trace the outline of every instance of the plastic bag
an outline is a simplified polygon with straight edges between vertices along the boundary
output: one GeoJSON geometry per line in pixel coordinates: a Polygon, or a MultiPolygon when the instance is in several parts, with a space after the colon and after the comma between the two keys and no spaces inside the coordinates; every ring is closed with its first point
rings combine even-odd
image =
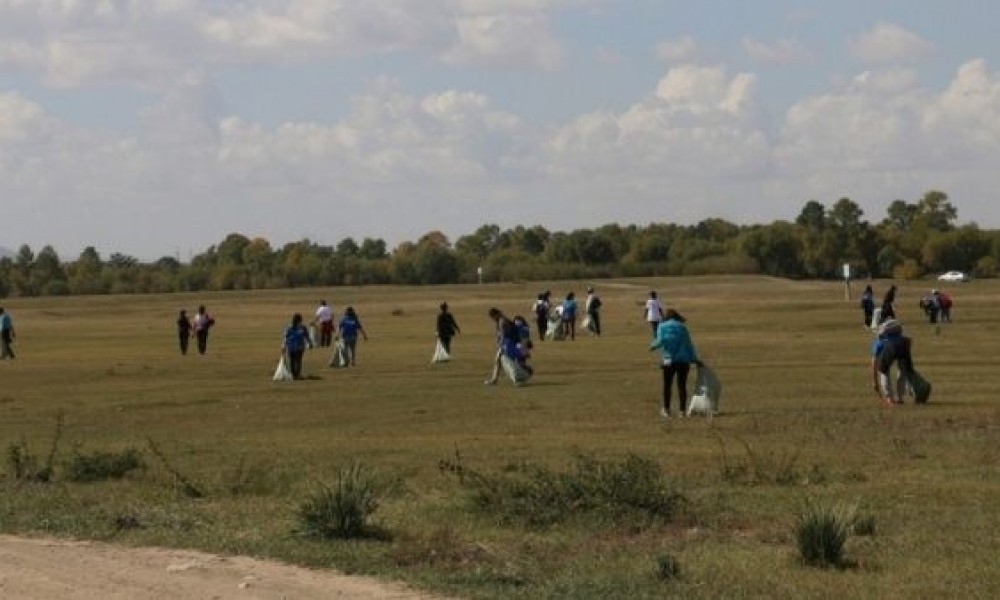
{"type": "Polygon", "coordinates": [[[446,362],[450,360],[450,355],[445,349],[443,343],[439,340],[437,340],[435,350],[430,363],[446,362]]]}
{"type": "Polygon", "coordinates": [[[714,371],[707,366],[703,364],[699,366],[694,388],[694,393],[688,402],[687,415],[702,415],[711,416],[718,413],[722,390],[722,385],[714,371]]]}
{"type": "Polygon", "coordinates": [[[333,353],[330,360],[329,365],[331,367],[338,368],[347,367],[348,363],[346,351],[346,348],[342,340],[337,340],[334,345],[333,353]]]}
{"type": "Polygon", "coordinates": [[[293,375],[287,365],[284,352],[282,353],[273,376],[273,381],[288,381],[293,379],[293,375]]]}
{"type": "Polygon", "coordinates": [[[514,384],[522,384],[528,381],[532,375],[531,371],[527,369],[516,360],[506,355],[501,356],[501,364],[504,371],[514,384]]]}

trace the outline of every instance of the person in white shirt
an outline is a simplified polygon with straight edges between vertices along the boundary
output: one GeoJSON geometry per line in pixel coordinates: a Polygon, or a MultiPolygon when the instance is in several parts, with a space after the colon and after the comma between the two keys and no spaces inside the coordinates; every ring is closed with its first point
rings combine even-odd
{"type": "Polygon", "coordinates": [[[315,314],[314,323],[318,324],[320,335],[318,345],[322,347],[331,347],[334,328],[334,315],[332,309],[325,300],[321,300],[315,314]]]}
{"type": "Polygon", "coordinates": [[[587,296],[585,306],[586,317],[589,318],[589,329],[595,336],[601,336],[600,314],[600,310],[602,303],[600,299],[597,295],[593,287],[589,287],[587,291],[587,296]]]}
{"type": "Polygon", "coordinates": [[[650,325],[652,334],[655,338],[658,327],[663,318],[664,311],[656,291],[650,291],[648,300],[646,302],[644,310],[644,315],[646,320],[650,325]]]}

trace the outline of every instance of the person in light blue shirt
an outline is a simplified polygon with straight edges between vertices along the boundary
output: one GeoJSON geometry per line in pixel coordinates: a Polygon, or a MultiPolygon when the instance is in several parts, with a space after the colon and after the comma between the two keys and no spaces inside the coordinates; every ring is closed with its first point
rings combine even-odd
{"type": "Polygon", "coordinates": [[[289,369],[294,379],[301,379],[302,367],[304,353],[307,347],[312,349],[313,345],[308,329],[303,324],[303,318],[301,314],[297,313],[292,316],[291,323],[284,333],[282,349],[287,354],[289,361],[289,369]]]}
{"type": "Polygon", "coordinates": [[[575,340],[575,326],[577,318],[578,306],[574,292],[569,292],[562,304],[562,308],[561,317],[564,334],[571,340],[575,340]]]}
{"type": "Polygon", "coordinates": [[[661,415],[665,418],[670,418],[671,392],[675,376],[679,398],[680,416],[684,417],[687,407],[687,380],[691,364],[701,364],[685,323],[685,319],[674,309],[666,309],[664,316],[664,320],[658,325],[656,335],[650,346],[650,350],[660,350],[663,381],[661,415]]]}
{"type": "Polygon", "coordinates": [[[16,336],[11,317],[9,313],[2,307],[0,307],[0,359],[14,359],[15,355],[12,348],[12,343],[16,336]]]}

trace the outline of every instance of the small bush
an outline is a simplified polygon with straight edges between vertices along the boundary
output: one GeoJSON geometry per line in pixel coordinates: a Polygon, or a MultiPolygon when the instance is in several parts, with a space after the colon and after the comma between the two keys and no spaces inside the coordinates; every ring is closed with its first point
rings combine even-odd
{"type": "Polygon", "coordinates": [[[675,516],[685,498],[667,483],[658,465],[649,459],[630,454],[621,461],[602,461],[589,456],[577,455],[573,466],[565,472],[556,472],[542,466],[527,464],[513,465],[502,473],[483,474],[463,466],[458,455],[456,461],[441,461],[439,469],[457,475],[461,483],[472,491],[472,504],[475,510],[495,517],[503,524],[517,522],[533,526],[546,526],[565,521],[573,515],[592,514],[618,522],[637,519],[669,521],[675,516]]]}
{"type": "Polygon", "coordinates": [[[831,508],[810,504],[800,515],[796,528],[795,536],[801,558],[807,565],[824,567],[829,566],[839,567],[844,565],[844,547],[856,521],[855,517],[856,511],[854,507],[842,505],[831,508]]]}
{"type": "Polygon", "coordinates": [[[313,537],[346,539],[368,537],[376,537],[379,531],[371,522],[371,517],[379,505],[376,479],[370,470],[358,463],[341,470],[333,486],[319,485],[318,489],[311,493],[298,508],[298,516],[305,534],[313,537]]]}
{"type": "Polygon", "coordinates": [[[39,467],[39,460],[30,450],[25,440],[23,440],[18,443],[12,443],[8,445],[6,456],[7,470],[9,476],[16,480],[46,482],[51,479],[51,470],[43,467],[39,467]]]}
{"type": "Polygon", "coordinates": [[[860,536],[874,536],[876,532],[876,520],[874,515],[870,514],[856,516],[853,525],[853,534],[860,536]]]}
{"type": "Polygon", "coordinates": [[[77,454],[65,464],[66,479],[75,482],[87,482],[116,479],[120,479],[132,471],[144,469],[146,465],[140,453],[134,449],[130,448],[120,452],[96,452],[89,455],[77,454]]]}
{"type": "Polygon", "coordinates": [[[680,575],[680,568],[679,563],[676,558],[669,554],[662,554],[656,557],[655,574],[658,579],[665,582],[679,579],[680,575]]]}

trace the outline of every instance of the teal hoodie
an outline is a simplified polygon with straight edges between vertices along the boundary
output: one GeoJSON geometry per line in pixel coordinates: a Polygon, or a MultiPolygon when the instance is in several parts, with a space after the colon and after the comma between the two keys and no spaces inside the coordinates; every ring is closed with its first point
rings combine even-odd
{"type": "Polygon", "coordinates": [[[656,337],[651,344],[650,349],[660,349],[664,362],[693,363],[700,361],[687,328],[685,324],[675,319],[669,319],[659,324],[656,337]]]}

